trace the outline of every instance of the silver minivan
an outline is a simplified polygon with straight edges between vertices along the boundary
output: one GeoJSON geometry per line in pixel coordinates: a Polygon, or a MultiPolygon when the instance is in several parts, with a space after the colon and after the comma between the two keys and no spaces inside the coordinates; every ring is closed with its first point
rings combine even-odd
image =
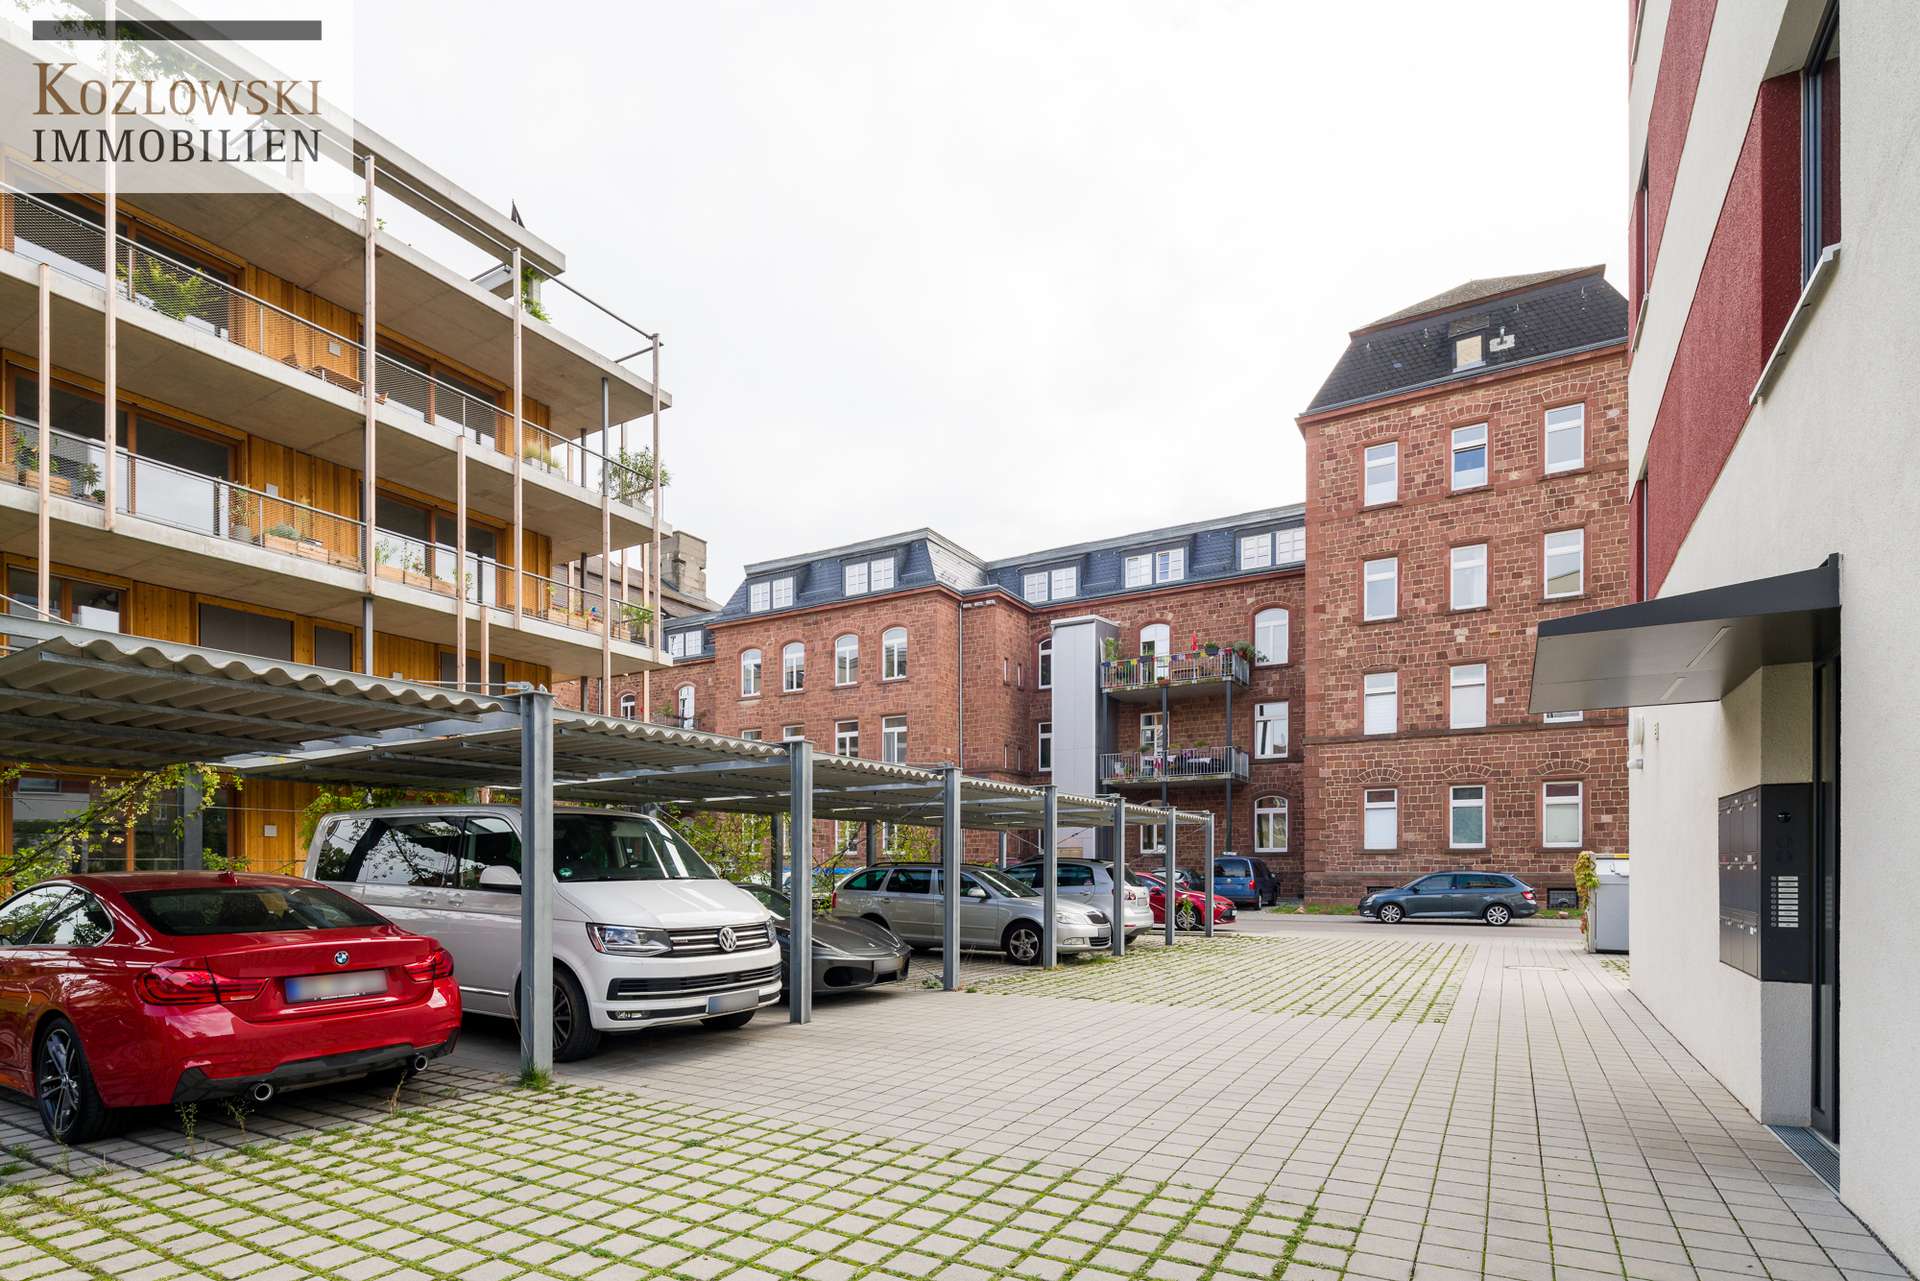
{"type": "MultiPolygon", "coordinates": [[[[740,1028],[781,992],[781,954],[765,906],[717,874],[677,831],[649,815],[597,809],[556,808],[554,820],[554,1056],[559,1061],[591,1055],[605,1032],[696,1021],[718,1028],[740,1028]]],[[[305,875],[350,894],[407,929],[433,937],[452,953],[466,1011],[510,1019],[515,1016],[520,957],[520,812],[517,807],[470,805],[374,809],[328,815],[315,829],[305,875]]]]}
{"type": "MultiPolygon", "coordinates": [[[[842,881],[834,892],[832,914],[876,921],[909,943],[929,947],[941,946],[944,937],[942,868],[932,863],[902,863],[865,868],[842,881]]],[[[990,867],[970,866],[962,871],[959,917],[962,948],[1002,951],[1015,964],[1030,965],[1039,962],[1042,946],[1042,900],[1038,891],[990,867]]],[[[1105,948],[1111,939],[1107,915],[1098,910],[1062,902],[1056,920],[1056,949],[1061,954],[1105,948]]]]}

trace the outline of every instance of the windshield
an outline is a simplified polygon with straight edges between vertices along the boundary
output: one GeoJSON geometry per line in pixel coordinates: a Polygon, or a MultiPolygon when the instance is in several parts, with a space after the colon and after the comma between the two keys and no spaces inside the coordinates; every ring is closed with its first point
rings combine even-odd
{"type": "Polygon", "coordinates": [[[133,908],[156,929],[170,935],[218,935],[381,926],[389,922],[353,899],[321,886],[216,886],[131,892],[124,895],[133,908]]]}
{"type": "Polygon", "coordinates": [[[777,917],[784,921],[790,915],[791,903],[787,896],[764,885],[746,883],[739,886],[770,910],[777,917]]]}
{"type": "Polygon", "coordinates": [[[555,874],[563,882],[695,880],[718,879],[717,875],[686,840],[655,819],[626,815],[568,814],[556,816],[554,827],[555,874]]]}
{"type": "Polygon", "coordinates": [[[1013,898],[1030,898],[1039,896],[1038,891],[994,869],[986,868],[968,868],[968,875],[977,879],[1004,897],[1013,898]]]}

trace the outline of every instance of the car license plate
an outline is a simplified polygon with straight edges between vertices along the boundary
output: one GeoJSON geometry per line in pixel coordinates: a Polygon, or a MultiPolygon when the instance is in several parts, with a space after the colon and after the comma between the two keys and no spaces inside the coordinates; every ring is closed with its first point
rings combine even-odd
{"type": "Polygon", "coordinates": [[[753,989],[714,995],[708,998],[707,1009],[708,1014],[722,1014],[757,1008],[759,1001],[759,993],[753,989]]]}
{"type": "Polygon", "coordinates": [[[332,1000],[386,993],[387,977],[385,970],[360,971],[296,977],[285,980],[288,1002],[295,1003],[332,1000]]]}

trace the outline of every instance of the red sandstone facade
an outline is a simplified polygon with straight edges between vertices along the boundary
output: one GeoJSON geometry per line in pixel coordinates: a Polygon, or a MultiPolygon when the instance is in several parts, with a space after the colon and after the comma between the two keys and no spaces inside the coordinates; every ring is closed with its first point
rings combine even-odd
{"type": "Polygon", "coordinates": [[[1624,716],[1617,710],[1589,713],[1578,723],[1549,723],[1527,711],[1535,624],[1541,619],[1629,601],[1624,344],[1299,418],[1307,449],[1306,645],[1314,660],[1305,680],[1306,885],[1309,899],[1342,902],[1438,868],[1484,868],[1508,871],[1544,888],[1570,887],[1579,850],[1624,851],[1627,842],[1624,716]],[[1551,408],[1585,406],[1584,461],[1549,475],[1544,464],[1545,416],[1551,408]],[[1583,581],[1577,594],[1547,598],[1544,564],[1547,533],[1583,530],[1583,581]],[[1453,428],[1486,423],[1490,448],[1486,484],[1456,491],[1450,478],[1453,428]],[[1486,665],[1485,727],[1452,728],[1450,671],[1476,663],[1486,665]],[[1548,844],[1542,812],[1548,783],[1580,784],[1579,844],[1548,844]],[[1453,548],[1487,547],[1486,605],[1455,610],[1450,592],[1453,548]],[[1398,497],[1369,507],[1364,501],[1364,451],[1385,441],[1398,443],[1398,497]],[[1457,846],[1449,816],[1454,786],[1485,788],[1484,847],[1457,846]],[[1386,672],[1397,677],[1397,713],[1391,733],[1363,733],[1365,677],[1386,672]],[[1397,609],[1388,620],[1365,619],[1363,564],[1397,560],[1397,609]],[[1390,848],[1367,849],[1365,818],[1369,792],[1397,809],[1397,837],[1390,848]]]}

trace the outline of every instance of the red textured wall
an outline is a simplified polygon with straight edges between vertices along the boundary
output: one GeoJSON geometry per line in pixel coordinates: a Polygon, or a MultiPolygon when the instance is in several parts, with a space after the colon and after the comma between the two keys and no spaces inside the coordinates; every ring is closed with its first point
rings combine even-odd
{"type": "Polygon", "coordinates": [[[1649,225],[1646,252],[1649,273],[1657,261],[1664,225],[1671,202],[1677,171],[1688,130],[1702,66],[1716,8],[1716,0],[1672,0],[1662,41],[1655,91],[1650,108],[1645,151],[1649,193],[1649,225]]]}
{"type": "Polygon", "coordinates": [[[1725,195],[1650,435],[1646,464],[1648,478],[1646,554],[1647,593],[1656,594],[1743,428],[1749,409],[1748,398],[1797,300],[1800,286],[1799,205],[1799,76],[1788,73],[1760,85],[1743,146],[1725,195]]]}

